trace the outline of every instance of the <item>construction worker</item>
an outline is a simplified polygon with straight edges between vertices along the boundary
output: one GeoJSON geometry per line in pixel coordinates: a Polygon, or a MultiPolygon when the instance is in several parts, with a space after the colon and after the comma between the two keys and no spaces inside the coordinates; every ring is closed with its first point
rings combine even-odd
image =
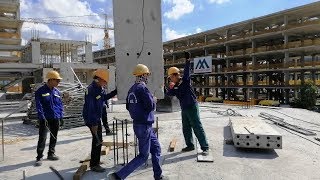
{"type": "Polygon", "coordinates": [[[130,89],[127,96],[126,101],[126,108],[129,112],[131,117],[133,120],[133,129],[135,134],[138,139],[139,151],[139,155],[131,161],[119,171],[109,175],[109,179],[114,180],[124,179],[128,176],[136,169],[146,162],[150,152],[152,156],[153,171],[154,173],[154,179],[158,180],[161,179],[165,179],[162,175],[162,170],[160,166],[160,162],[161,148],[158,140],[153,130],[152,125],[154,122],[154,116],[155,104],[156,98],[151,94],[146,86],[148,82],[148,78],[150,74],[148,67],[142,64],[138,64],[134,69],[133,74],[136,78],[135,83],[130,89]]]}
{"type": "Polygon", "coordinates": [[[93,81],[87,88],[85,95],[85,102],[83,108],[83,116],[86,126],[88,126],[91,132],[92,136],[92,147],[91,152],[90,167],[92,171],[99,172],[103,172],[106,170],[100,166],[100,158],[102,143],[101,145],[102,139],[102,132],[101,121],[103,109],[103,104],[109,99],[113,97],[117,94],[117,90],[112,91],[108,95],[103,88],[107,85],[109,78],[109,71],[104,69],[97,69],[93,74],[93,81]]]}
{"type": "Polygon", "coordinates": [[[57,160],[60,158],[55,155],[55,148],[57,140],[57,136],[60,124],[63,127],[63,105],[61,97],[61,93],[59,91],[56,87],[57,87],[61,79],[62,79],[57,71],[49,71],[46,76],[47,82],[42,86],[35,92],[35,99],[37,112],[39,120],[39,137],[38,141],[37,148],[36,166],[41,166],[42,164],[43,153],[45,146],[47,135],[48,129],[50,133],[50,141],[47,159],[50,160],[57,160]]]}
{"type": "Polygon", "coordinates": [[[180,74],[180,70],[176,67],[170,67],[168,70],[168,76],[170,80],[170,84],[166,94],[170,96],[175,96],[179,99],[182,112],[181,111],[182,117],[182,122],[184,138],[185,138],[186,147],[181,150],[184,152],[191,151],[195,149],[194,142],[193,144],[192,130],[193,130],[199,142],[204,155],[207,155],[209,152],[209,147],[204,130],[201,123],[199,115],[199,109],[193,89],[191,85],[190,72],[190,54],[187,52],[185,52],[186,64],[185,64],[183,77],[181,78],[180,74]]]}

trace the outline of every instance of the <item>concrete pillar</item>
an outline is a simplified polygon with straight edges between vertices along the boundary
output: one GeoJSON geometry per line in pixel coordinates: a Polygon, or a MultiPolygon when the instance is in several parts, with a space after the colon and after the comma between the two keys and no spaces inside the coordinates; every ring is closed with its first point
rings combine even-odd
{"type": "Polygon", "coordinates": [[[205,44],[207,44],[208,39],[206,34],[204,37],[205,44]]]}
{"type": "Polygon", "coordinates": [[[176,61],[176,56],[177,55],[173,54],[173,63],[177,62],[176,61]]]}
{"type": "Polygon", "coordinates": [[[283,103],[288,104],[289,104],[289,101],[290,89],[286,89],[284,90],[285,102],[283,103]]]}
{"type": "Polygon", "coordinates": [[[210,55],[208,53],[208,50],[206,49],[204,49],[204,55],[206,56],[210,55]]]}
{"type": "Polygon", "coordinates": [[[75,77],[74,79],[74,75],[70,67],[72,67],[71,64],[72,63],[60,63],[60,75],[61,75],[63,79],[62,78],[62,82],[70,83],[74,83],[75,77]]]}
{"type": "Polygon", "coordinates": [[[256,22],[252,23],[251,27],[252,25],[252,35],[254,35],[256,30],[256,23],[254,23],[256,22]]]}
{"type": "MultiPolygon", "coordinates": [[[[302,70],[301,73],[301,84],[304,84],[305,82],[305,70],[302,70]]],[[[301,56],[301,67],[303,68],[305,64],[305,58],[304,54],[302,55],[301,56]]]]}
{"type": "Polygon", "coordinates": [[[286,28],[288,25],[288,16],[286,15],[284,15],[284,24],[286,28]]]}
{"type": "Polygon", "coordinates": [[[228,28],[226,31],[225,37],[226,35],[226,41],[228,41],[230,37],[230,30],[228,28]]]}
{"type": "Polygon", "coordinates": [[[93,63],[93,59],[92,48],[92,44],[88,42],[87,43],[85,46],[85,62],[88,63],[93,63]]]}
{"type": "Polygon", "coordinates": [[[40,51],[40,42],[36,41],[32,41],[31,43],[32,59],[32,63],[35,64],[41,64],[40,60],[41,56],[40,51]]]}
{"type": "Polygon", "coordinates": [[[78,60],[78,56],[77,49],[72,49],[71,52],[71,62],[76,62],[78,60]]]}
{"type": "MultiPolygon", "coordinates": [[[[286,69],[288,67],[289,57],[289,52],[286,51],[285,53],[285,57],[283,61],[283,67],[286,69]]],[[[290,72],[286,71],[284,73],[284,84],[285,86],[289,86],[289,73],[290,72]]]]}

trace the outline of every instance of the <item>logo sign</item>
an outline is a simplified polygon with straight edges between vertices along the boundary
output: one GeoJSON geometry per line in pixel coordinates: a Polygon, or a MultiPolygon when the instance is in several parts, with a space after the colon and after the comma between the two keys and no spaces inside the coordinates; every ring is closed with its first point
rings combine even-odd
{"type": "Polygon", "coordinates": [[[212,71],[212,56],[208,56],[206,57],[194,58],[194,73],[211,73],[212,71]]]}

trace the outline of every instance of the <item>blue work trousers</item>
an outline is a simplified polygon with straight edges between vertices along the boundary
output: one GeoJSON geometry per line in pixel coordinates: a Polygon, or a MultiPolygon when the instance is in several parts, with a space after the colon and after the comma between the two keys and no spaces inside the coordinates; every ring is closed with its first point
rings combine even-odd
{"type": "Polygon", "coordinates": [[[149,154],[150,152],[152,156],[152,162],[154,174],[154,178],[156,179],[160,179],[162,172],[162,170],[160,164],[161,148],[158,140],[153,130],[152,125],[134,124],[133,127],[135,134],[136,135],[138,139],[139,149],[139,154],[125,166],[122,169],[116,173],[121,179],[125,179],[128,176],[136,169],[142,165],[148,160],[149,154]]]}

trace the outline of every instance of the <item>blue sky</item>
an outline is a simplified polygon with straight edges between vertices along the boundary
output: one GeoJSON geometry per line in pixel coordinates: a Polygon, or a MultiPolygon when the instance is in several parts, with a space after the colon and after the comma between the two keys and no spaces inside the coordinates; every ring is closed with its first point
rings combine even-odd
{"type": "MultiPolygon", "coordinates": [[[[253,18],[261,16],[302,5],[314,2],[317,0],[162,0],[162,5],[163,41],[165,41],[215,28],[253,18]]],[[[103,17],[97,14],[106,13],[112,15],[112,0],[35,0],[21,0],[21,17],[34,17],[41,18],[45,17],[76,16],[91,14],[97,15],[93,17],[69,18],[64,18],[60,20],[68,21],[81,22],[89,24],[103,24],[103,17]]],[[[23,27],[23,38],[25,42],[30,38],[30,30],[35,29],[39,30],[40,37],[56,38],[80,40],[84,40],[86,35],[90,37],[94,43],[99,45],[94,49],[98,49],[102,47],[103,30],[75,28],[60,26],[25,23],[23,27]]],[[[110,16],[110,23],[112,26],[112,20],[110,16]]],[[[112,31],[110,36],[113,38],[112,31]]]]}

